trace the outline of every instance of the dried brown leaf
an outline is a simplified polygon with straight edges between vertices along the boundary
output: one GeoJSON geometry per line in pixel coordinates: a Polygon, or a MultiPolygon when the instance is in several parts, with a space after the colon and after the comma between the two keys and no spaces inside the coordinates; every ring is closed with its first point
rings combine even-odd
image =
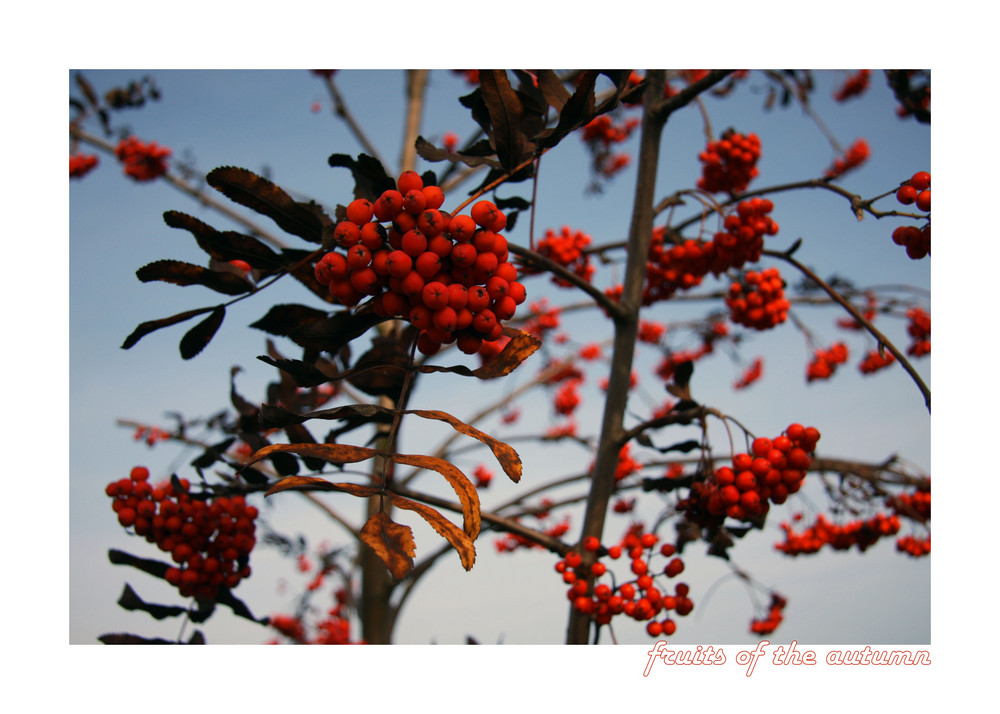
{"type": "Polygon", "coordinates": [[[413,558],[415,547],[411,529],[407,526],[393,522],[386,513],[380,511],[373,514],[364,525],[360,533],[361,540],[373,549],[387,567],[395,580],[402,580],[411,572],[414,566],[413,558]]]}
{"type": "Polygon", "coordinates": [[[348,483],[334,483],[320,477],[298,476],[290,476],[281,480],[273,486],[265,493],[265,497],[282,491],[291,490],[314,491],[335,491],[347,493],[359,497],[370,497],[379,494],[379,488],[374,486],[366,486],[348,483]]]}
{"type": "Polygon", "coordinates": [[[266,446],[256,451],[246,465],[250,465],[275,452],[288,452],[302,456],[318,458],[337,464],[352,463],[363,461],[376,456],[379,452],[370,448],[339,444],[275,444],[266,446]]]}
{"type": "Polygon", "coordinates": [[[515,369],[541,346],[541,340],[536,336],[526,332],[505,326],[503,334],[511,338],[502,351],[479,368],[473,371],[474,376],[483,379],[491,379],[507,375],[515,369]]]}

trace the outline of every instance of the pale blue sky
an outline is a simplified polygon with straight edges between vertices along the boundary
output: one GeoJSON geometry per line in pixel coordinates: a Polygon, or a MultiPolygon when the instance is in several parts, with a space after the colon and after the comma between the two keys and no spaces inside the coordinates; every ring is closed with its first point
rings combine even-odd
{"type": "MultiPolygon", "coordinates": [[[[147,449],[114,423],[119,418],[169,425],[163,414],[176,409],[190,417],[207,415],[227,406],[229,368],[244,367],[237,384],[245,397],[259,400],[274,371],[254,358],[264,352],[264,334],[246,327],[276,302],[313,302],[291,285],[280,285],[231,309],[219,334],[202,354],[185,363],[176,351],[184,326],[153,332],[128,352],[118,346],[139,322],[220,301],[208,290],[138,282],[133,271],[160,257],[205,262],[189,234],[165,226],[161,213],[179,209],[224,230],[230,224],[165,184],[138,185],[125,178],[112,158],[103,155],[98,170],[70,187],[70,642],[85,644],[104,632],[122,630],[171,637],[177,625],[122,611],[114,604],[126,580],[148,599],[173,602],[170,589],[137,572],[107,564],[106,548],[119,547],[148,557],[156,554],[143,540],[126,537],[115,521],[102,487],[142,462],[160,479],[195,456],[168,445],[147,449]]],[[[331,206],[350,200],[349,172],[327,166],[327,155],[361,151],[342,123],[331,116],[322,82],[304,70],[256,72],[152,71],[163,100],[115,118],[132,126],[137,136],[172,147],[175,162],[189,152],[202,172],[227,164],[270,173],[275,183],[331,206]],[[309,110],[314,101],[324,102],[322,114],[309,110]]],[[[820,455],[877,461],[897,452],[921,471],[930,472],[930,419],[915,387],[898,366],[867,379],[857,372],[856,361],[869,341],[835,329],[836,311],[804,307],[795,311],[824,345],[843,337],[852,348],[852,359],[831,382],[805,386],[806,341],[790,324],[771,332],[748,335],[741,357],[765,356],[765,380],[742,394],[729,389],[744,367],[721,352],[697,366],[693,385],[699,399],[740,419],[756,432],[774,435],[795,420],[821,429],[820,455]]],[[[862,556],[841,553],[789,560],[772,551],[781,511],[777,508],[765,533],[752,534],[733,550],[734,562],[790,598],[780,635],[811,643],[926,643],[930,636],[930,563],[897,555],[890,540],[862,556]]],[[[453,558],[443,560],[416,590],[396,629],[399,643],[460,643],[468,633],[484,642],[561,643],[566,623],[564,588],[547,553],[495,556],[492,533],[478,540],[479,560],[470,574],[453,558]]],[[[837,273],[864,285],[902,283],[930,289],[929,261],[910,261],[888,236],[899,221],[855,221],[843,200],[825,191],[776,195],[773,215],[782,229],[767,245],[782,248],[803,237],[797,257],[826,276],[837,273]]],[[[930,164],[929,128],[897,118],[882,74],[875,73],[867,96],[838,106],[829,97],[844,72],[818,73],[814,108],[844,147],[863,136],[873,148],[869,163],[840,182],[865,197],[883,192],[930,164]]],[[[704,101],[716,134],[728,126],[762,137],[759,187],[817,176],[834,157],[817,125],[795,107],[763,113],[762,78],[753,73],[731,99],[704,101]]],[[[587,158],[576,136],[543,159],[537,201],[536,234],[565,225],[588,232],[598,244],[625,235],[634,173],[626,170],[600,197],[584,196],[587,158]]],[[[747,629],[753,605],[733,579],[722,581],[706,603],[703,596],[728,568],[693,547],[685,559],[697,610],[679,621],[676,642],[753,642],[747,629]]],[[[347,71],[336,80],[352,110],[390,163],[399,160],[402,72],[347,71]]],[[[674,115],[665,133],[659,195],[690,184],[699,176],[697,154],[704,142],[700,115],[693,109],[674,115]]],[[[455,98],[469,90],[446,70],[432,72],[423,135],[435,141],[447,130],[468,137],[474,123],[455,98]]],[[[484,508],[553,477],[585,468],[591,457],[580,448],[557,456],[526,446],[522,453],[527,468],[520,487],[500,482],[484,494],[484,508]]],[[[253,555],[254,577],[235,591],[260,615],[287,609],[293,600],[275,592],[277,578],[295,579],[290,565],[262,547],[253,555]]],[[[531,375],[538,366],[529,366],[499,387],[448,383],[441,376],[414,397],[420,407],[445,409],[460,416],[531,375]]],[[[302,528],[315,543],[340,534],[297,501],[276,498],[266,517],[286,529],[302,528]]],[[[210,641],[254,643],[270,638],[268,630],[217,616],[204,627],[210,641]]],[[[548,401],[537,402],[508,433],[493,420],[483,428],[499,435],[545,429],[552,415],[548,401]]],[[[579,344],[607,336],[607,325],[589,315],[564,320],[579,344]]],[[[586,389],[581,431],[596,431],[600,394],[595,373],[586,389]]],[[[100,92],[146,71],[83,71],[100,92]]],[[[656,404],[663,393],[649,371],[658,358],[652,352],[639,357],[640,384],[656,404]]],[[[704,310],[662,302],[651,309],[651,318],[671,322],[704,310]]],[[[576,301],[537,278],[528,283],[530,301],[546,294],[553,303],[576,301]]],[[[651,640],[636,625],[616,623],[618,641],[645,644],[651,640]]],[[[438,547],[437,535],[414,526],[419,554],[438,547]]],[[[905,347],[905,322],[886,318],[882,327],[905,347]]],[[[527,215],[508,237],[527,244],[527,215]]],[[[423,436],[414,428],[409,449],[444,432],[423,436]]],[[[609,538],[617,538],[625,521],[610,519],[609,538]]],[[[501,196],[528,191],[526,183],[502,189],[501,196]]],[[[823,504],[819,491],[805,489],[812,506],[823,504]]],[[[466,456],[469,470],[490,455],[466,456]]],[[[658,508],[651,502],[642,515],[652,521],[658,508]]],[[[929,360],[917,364],[929,382],[929,360]]],[[[671,443],[673,435],[664,432],[656,443],[671,443]]],[[[594,282],[610,285],[607,271],[594,282]]]]}

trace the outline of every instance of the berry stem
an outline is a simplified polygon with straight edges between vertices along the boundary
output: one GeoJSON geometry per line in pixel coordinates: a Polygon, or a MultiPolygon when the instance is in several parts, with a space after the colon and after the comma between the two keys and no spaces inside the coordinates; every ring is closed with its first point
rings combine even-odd
{"type": "Polygon", "coordinates": [[[914,381],[924,398],[929,413],[931,409],[931,395],[929,389],[903,353],[888,339],[848,301],[810,269],[785,252],[765,250],[761,254],[781,259],[795,267],[824,290],[833,300],[839,304],[873,336],[880,345],[884,345],[900,363],[914,381]]]}

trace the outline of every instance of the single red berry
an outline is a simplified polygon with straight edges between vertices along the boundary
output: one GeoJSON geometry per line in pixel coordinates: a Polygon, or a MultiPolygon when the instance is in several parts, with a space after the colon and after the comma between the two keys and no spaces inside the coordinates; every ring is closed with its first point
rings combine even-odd
{"type": "Polygon", "coordinates": [[[902,204],[909,205],[915,202],[919,193],[917,189],[910,185],[904,185],[897,190],[896,195],[897,200],[902,204]]]}
{"type": "Polygon", "coordinates": [[[366,199],[361,198],[353,201],[347,206],[346,213],[347,219],[360,226],[371,221],[374,216],[374,206],[372,202],[366,199]]]}
{"type": "Polygon", "coordinates": [[[930,188],[931,180],[930,172],[920,171],[914,174],[909,181],[909,185],[920,191],[930,188]]]}
{"type": "Polygon", "coordinates": [[[400,193],[405,195],[408,191],[415,190],[419,190],[424,187],[422,179],[418,173],[412,170],[408,170],[401,173],[397,181],[397,187],[400,193]]]}

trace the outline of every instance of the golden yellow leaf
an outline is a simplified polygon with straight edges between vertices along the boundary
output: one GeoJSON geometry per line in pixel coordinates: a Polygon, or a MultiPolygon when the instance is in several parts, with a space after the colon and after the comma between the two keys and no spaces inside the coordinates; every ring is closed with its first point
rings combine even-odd
{"type": "Polygon", "coordinates": [[[295,476],[290,476],[280,480],[265,493],[265,497],[285,490],[322,491],[336,491],[345,492],[360,497],[369,497],[379,494],[380,488],[373,486],[365,486],[348,483],[333,483],[319,477],[295,476]]]}

